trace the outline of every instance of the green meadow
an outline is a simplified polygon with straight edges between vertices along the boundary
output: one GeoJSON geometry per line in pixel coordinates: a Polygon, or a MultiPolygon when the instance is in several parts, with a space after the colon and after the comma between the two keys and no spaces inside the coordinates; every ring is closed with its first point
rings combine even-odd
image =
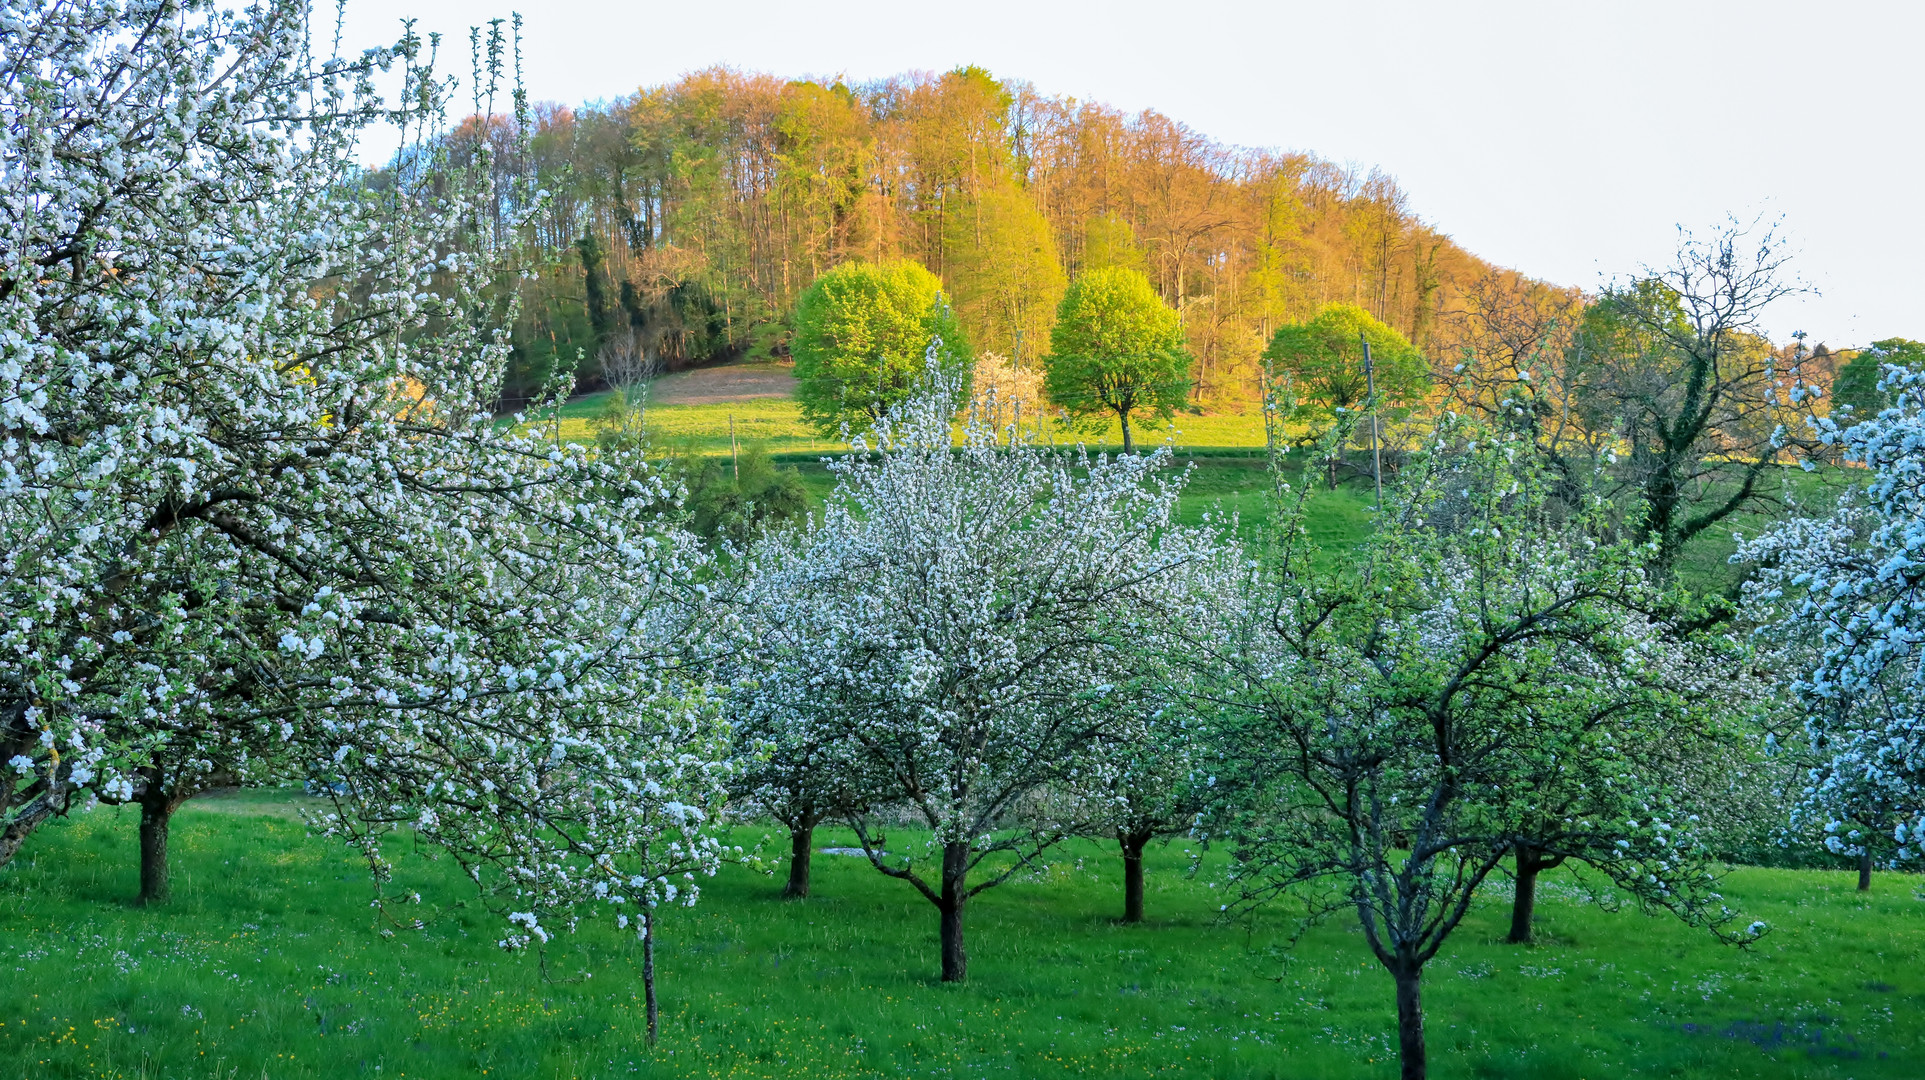
{"type": "MultiPolygon", "coordinates": [[[[813,898],[784,903],[779,880],[747,864],[705,883],[701,904],[665,916],[657,955],[665,1008],[659,1045],[644,1043],[638,942],[592,920],[541,955],[499,950],[503,927],[445,861],[405,852],[390,897],[419,891],[423,901],[376,912],[365,866],[345,850],[307,831],[294,793],[247,792],[200,797],[181,810],[172,833],[176,901],[162,910],[137,909],[135,813],[101,806],[42,829],[0,878],[0,1080],[80,1077],[184,1080],[379,1077],[1388,1077],[1396,1075],[1392,986],[1349,919],[1303,928],[1288,909],[1226,917],[1218,852],[1152,849],[1147,924],[1120,925],[1120,873],[1113,845],[1084,840],[1061,849],[1048,869],[977,897],[968,911],[971,980],[962,987],[938,983],[934,909],[903,883],[883,878],[858,858],[818,855],[813,898]]],[[[1538,945],[1506,946],[1508,883],[1496,881],[1426,976],[1431,1066],[1443,1077],[1914,1077],[1925,1074],[1925,910],[1914,878],[1882,874],[1868,896],[1843,872],[1739,868],[1725,888],[1735,907],[1775,928],[1758,946],[1741,952],[1676,923],[1593,902],[1590,883],[1564,870],[1544,880],[1538,945]]],[[[650,408],[651,438],[704,453],[727,453],[731,416],[738,441],[767,444],[820,501],[835,481],[822,456],[844,449],[809,433],[786,398],[650,408]]],[[[1202,442],[1175,441],[1171,468],[1186,473],[1178,518],[1253,533],[1270,517],[1268,462],[1229,416],[1202,442]]],[[[1327,490],[1309,468],[1308,526],[1316,546],[1335,555],[1369,533],[1374,497],[1365,479],[1327,490]]],[[[1719,579],[1741,521],[1693,548],[1683,569],[1700,583],[1719,579]]],[[[587,398],[561,410],[562,437],[587,439],[602,402],[587,398]]],[[[1799,478],[1799,495],[1816,504],[1848,476],[1799,478]]],[[[738,827],[735,842],[784,852],[785,837],[738,827]]],[[[822,829],[819,846],[849,845],[853,838],[822,829]]]]}
{"type": "MultiPolygon", "coordinates": [[[[758,397],[744,400],[679,404],[649,404],[645,412],[650,440],[660,446],[691,449],[703,453],[728,453],[732,423],[737,443],[760,442],[775,454],[811,451],[838,452],[847,448],[839,439],[825,438],[802,420],[799,403],[787,397],[758,397]]],[[[1266,441],[1260,414],[1253,409],[1243,413],[1201,414],[1181,413],[1165,424],[1138,428],[1134,433],[1137,446],[1148,449],[1168,441],[1177,448],[1261,448],[1266,441]]],[[[602,392],[576,398],[549,413],[527,415],[529,423],[559,434],[564,441],[591,442],[595,436],[595,421],[607,409],[610,393],[602,392]]],[[[1121,429],[1113,422],[1066,427],[1047,423],[1042,434],[1044,440],[1064,444],[1086,443],[1093,451],[1121,449],[1121,429]]],[[[737,365],[741,367],[775,367],[771,365],[737,365]]]]}
{"type": "MultiPolygon", "coordinates": [[[[778,878],[734,865],[706,883],[700,905],[665,915],[658,952],[664,1028],[653,1050],[644,1041],[638,944],[606,923],[589,922],[541,956],[499,951],[502,928],[446,863],[406,857],[390,893],[424,897],[380,917],[362,864],[297,821],[294,795],[255,792],[190,801],[174,826],[176,901],[164,910],[136,909],[135,814],[102,806],[42,830],[0,881],[0,1078],[48,1078],[649,1077],[1394,1077],[1392,988],[1351,922],[1338,918],[1302,932],[1289,910],[1227,919],[1217,853],[1153,848],[1145,925],[1119,925],[1121,874],[1113,845],[1078,841],[1046,870],[978,896],[968,910],[969,983],[938,983],[934,908],[857,857],[817,855],[813,897],[783,902],[778,878]]],[[[1881,874],[1868,895],[1845,872],[1740,869],[1727,882],[1733,905],[1775,927],[1759,945],[1741,952],[1673,922],[1583,902],[1590,884],[1562,870],[1544,880],[1539,945],[1505,945],[1507,885],[1497,881],[1428,971],[1425,990],[1433,1068],[1443,1077],[1915,1077],[1925,1073],[1925,917],[1914,879],[1881,874]]],[[[853,842],[832,830],[817,834],[825,848],[853,842]]],[[[735,839],[752,846],[764,832],[741,827],[735,839]]]]}

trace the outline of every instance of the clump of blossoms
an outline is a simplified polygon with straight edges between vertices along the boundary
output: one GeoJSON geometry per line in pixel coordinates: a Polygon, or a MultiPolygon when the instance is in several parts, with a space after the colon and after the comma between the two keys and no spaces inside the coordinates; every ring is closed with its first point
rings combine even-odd
{"type": "Polygon", "coordinates": [[[1736,558],[1760,567],[1750,599],[1773,617],[1767,632],[1794,663],[1787,680],[1803,707],[1808,749],[1814,760],[1793,824],[1821,833],[1829,850],[1888,863],[1916,862],[1925,851],[1925,665],[1920,662],[1920,644],[1925,641],[1925,374],[1888,367],[1881,385],[1896,403],[1876,416],[1844,427],[1827,417],[1815,422],[1820,439],[1871,470],[1870,483],[1846,494],[1828,518],[1793,520],[1742,546],[1736,558]]]}
{"type": "Polygon", "coordinates": [[[493,418],[512,314],[489,284],[520,271],[513,216],[539,205],[539,193],[495,188],[486,159],[456,165],[439,148],[440,89],[417,38],[345,61],[315,58],[305,2],[276,0],[234,14],[201,0],[0,4],[0,236],[0,646],[9,661],[0,670],[0,860],[84,790],[122,800],[238,756],[321,781],[338,793],[329,828],[359,844],[379,869],[381,837],[402,825],[457,855],[515,924],[503,944],[538,942],[586,910],[615,909],[622,920],[695,895],[690,875],[713,871],[721,851],[703,829],[722,797],[726,734],[700,686],[710,632],[704,555],[660,516],[673,493],[636,458],[543,442],[493,418]],[[401,124],[413,147],[377,176],[354,165],[356,138],[377,118],[401,124]],[[384,70],[402,79],[401,106],[384,108],[373,85],[384,70]]]}
{"type": "Polygon", "coordinates": [[[932,346],[928,389],[889,411],[876,424],[876,451],[836,465],[840,483],[818,519],[804,529],[772,535],[753,552],[746,621],[757,670],[738,692],[778,750],[767,800],[787,798],[782,787],[804,788],[851,822],[875,869],[910,884],[938,909],[944,981],[966,978],[963,921],[968,898],[1007,880],[1083,825],[1118,762],[1098,747],[1129,742],[1156,709],[1150,655],[1162,647],[1199,577],[1227,559],[1213,535],[1172,521],[1178,485],[1158,475],[1169,453],[1096,457],[1035,446],[1013,428],[997,430],[976,410],[955,447],[952,427],[962,390],[940,374],[932,346]],[[910,820],[934,834],[926,848],[887,843],[882,824],[910,820]]]}

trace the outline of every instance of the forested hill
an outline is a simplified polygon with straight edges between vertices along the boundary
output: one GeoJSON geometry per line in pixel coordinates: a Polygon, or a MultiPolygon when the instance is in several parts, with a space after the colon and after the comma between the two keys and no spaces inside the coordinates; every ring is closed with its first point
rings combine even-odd
{"type": "MultiPolygon", "coordinates": [[[[910,74],[868,84],[820,83],[712,68],[604,105],[537,108],[531,140],[497,158],[511,168],[534,171],[553,199],[536,226],[539,244],[561,260],[558,270],[527,286],[510,394],[532,390],[558,355],[587,354],[580,376],[588,386],[599,380],[599,357],[636,349],[673,369],[741,355],[780,355],[792,303],[815,275],[846,259],[913,258],[940,275],[975,346],[1031,363],[1045,352],[1055,307],[1069,278],[1091,267],[1124,263],[1142,269],[1182,318],[1194,357],[1195,401],[1212,405],[1250,396],[1257,356],[1273,328],[1339,300],[1364,306],[1434,357],[1454,351],[1449,315],[1469,292],[1512,276],[1492,269],[1415,215],[1392,177],[1337,166],[1309,154],[1229,147],[1154,111],[1131,115],[1101,104],[1039,94],[1033,87],[967,68],[941,75],[910,74]]],[[[494,131],[504,151],[518,142],[494,131]]]]}

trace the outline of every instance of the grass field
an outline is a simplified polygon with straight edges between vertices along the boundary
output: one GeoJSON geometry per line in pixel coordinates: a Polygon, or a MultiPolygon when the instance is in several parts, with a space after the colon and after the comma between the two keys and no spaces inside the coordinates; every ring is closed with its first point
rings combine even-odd
{"type": "MultiPolygon", "coordinates": [[[[744,400],[690,404],[652,404],[645,410],[650,438],[663,446],[688,447],[704,453],[725,453],[729,447],[729,424],[733,420],[737,441],[761,441],[773,452],[819,451],[836,452],[847,448],[839,439],[824,438],[802,420],[799,405],[792,398],[758,397],[744,400]]],[[[1262,448],[1265,438],[1260,415],[1252,409],[1247,414],[1179,415],[1168,424],[1135,431],[1136,445],[1149,449],[1168,440],[1178,447],[1262,448]]],[[[604,412],[610,395],[604,391],[569,401],[547,420],[565,441],[588,442],[594,440],[594,420],[604,412]]],[[[1121,449],[1120,427],[1114,424],[1048,429],[1044,436],[1059,443],[1085,443],[1093,449],[1121,449]]],[[[683,398],[683,393],[674,393],[670,400],[683,398]]]]}
{"type": "MultiPolygon", "coordinates": [[[[134,909],[134,814],[102,807],[39,832],[0,881],[0,1078],[13,1078],[666,1077],[1048,1076],[1262,1078],[1395,1076],[1390,983],[1348,923],[1329,922],[1289,947],[1285,912],[1225,924],[1211,854],[1193,879],[1181,847],[1153,852],[1147,925],[1116,925],[1121,878],[1111,846],[1069,847],[1047,874],[984,893],[969,908],[970,981],[962,987],[937,983],[933,907],[856,859],[819,855],[814,899],[780,902],[777,881],[736,866],[709,884],[700,906],[665,916],[658,962],[664,997],[663,1038],[653,1052],[643,1045],[637,946],[596,924],[550,953],[546,980],[535,957],[497,951],[500,923],[473,906],[445,865],[403,859],[400,888],[423,887],[426,929],[383,936],[369,908],[365,870],[342,850],[305,834],[283,794],[190,802],[174,827],[176,902],[164,911],[134,909]]],[[[1925,1074],[1925,923],[1914,880],[1882,875],[1867,897],[1841,872],[1740,870],[1725,889],[1735,905],[1776,927],[1758,947],[1742,953],[1668,921],[1581,905],[1579,884],[1561,871],[1546,878],[1539,946],[1504,946],[1504,888],[1496,885],[1428,971],[1425,994],[1436,1077],[1915,1077],[1925,1074]]]]}
{"type": "MultiPolygon", "coordinates": [[[[672,400],[697,399],[705,403],[652,405],[646,413],[650,439],[661,447],[704,454],[728,453],[731,422],[738,446],[758,442],[799,471],[817,501],[834,486],[819,457],[846,451],[846,444],[819,436],[802,421],[798,405],[792,398],[764,396],[732,401],[710,401],[699,379],[718,372],[742,379],[787,374],[781,365],[745,365],[665,376],[664,384],[681,378],[689,382],[670,386],[664,396],[672,400]]],[[[1137,444],[1145,449],[1170,442],[1177,466],[1191,469],[1180,505],[1180,519],[1195,525],[1209,512],[1222,519],[1239,516],[1242,534],[1249,537],[1272,513],[1265,495],[1268,482],[1262,455],[1264,436],[1260,414],[1252,412],[1197,416],[1180,413],[1167,427],[1137,432],[1137,444]]],[[[1324,550],[1341,551],[1368,534],[1374,497],[1365,480],[1352,476],[1333,493],[1314,475],[1308,525],[1313,537],[1324,550]]],[[[1736,575],[1727,564],[1738,534],[1751,535],[1770,523],[1770,516],[1746,511],[1712,528],[1687,547],[1679,567],[1684,581],[1698,588],[1716,588],[1736,575]]],[[[584,396],[563,406],[551,422],[564,440],[593,441],[593,421],[607,407],[607,393],[584,396]]],[[[1841,469],[1793,475],[1788,482],[1807,508],[1823,512],[1841,485],[1857,478],[1841,469]]],[[[1120,450],[1120,433],[1113,421],[1106,427],[1047,430],[1048,440],[1067,445],[1082,443],[1095,452],[1120,450]]]]}
{"type": "MultiPolygon", "coordinates": [[[[287,793],[256,792],[191,801],[175,819],[175,903],[160,911],[136,909],[135,814],[101,807],[43,829],[0,874],[0,1080],[82,1077],[185,1080],[377,1077],[1387,1077],[1396,1075],[1391,985],[1350,922],[1334,920],[1301,936],[1283,910],[1225,923],[1216,854],[1204,853],[1198,874],[1181,846],[1152,851],[1148,925],[1119,926],[1120,874],[1113,847],[1086,842],[1065,848],[1048,872],[979,896],[968,914],[972,980],[961,988],[936,982],[935,911],[908,888],[847,857],[817,857],[817,896],[801,904],[778,901],[779,882],[738,865],[708,884],[701,905],[665,916],[659,958],[666,1011],[659,1047],[644,1046],[636,943],[596,923],[539,959],[495,948],[503,929],[445,864],[405,857],[391,894],[421,888],[425,929],[383,933],[360,861],[306,832],[287,793]]],[[[1925,1077],[1925,908],[1916,878],[1882,874],[1868,897],[1844,873],[1740,869],[1724,890],[1735,906],[1775,927],[1760,946],[1742,953],[1671,922],[1583,904],[1583,884],[1561,870],[1545,879],[1539,946],[1505,946],[1507,887],[1496,882],[1426,977],[1433,1076],[1470,1078],[1925,1077]]],[[[819,499],[834,481],[818,455],[841,449],[802,428],[792,400],[769,398],[651,408],[655,438],[725,452],[731,415],[739,437],[784,452],[819,499]]],[[[1217,429],[1191,422],[1173,465],[1190,471],[1178,514],[1186,522],[1237,517],[1246,534],[1268,518],[1266,464],[1226,417],[1217,429]]],[[[1309,524],[1315,543],[1334,556],[1369,533],[1372,511],[1366,484],[1313,492],[1309,524]]],[[[1704,580],[1724,571],[1728,528],[1690,550],[1685,571],[1704,580]]],[[[563,410],[563,437],[586,438],[600,402],[588,398],[563,410]]],[[[1836,475],[1800,481],[1809,500],[1822,502],[1836,475]]],[[[824,829],[822,847],[851,842],[824,829]]]]}

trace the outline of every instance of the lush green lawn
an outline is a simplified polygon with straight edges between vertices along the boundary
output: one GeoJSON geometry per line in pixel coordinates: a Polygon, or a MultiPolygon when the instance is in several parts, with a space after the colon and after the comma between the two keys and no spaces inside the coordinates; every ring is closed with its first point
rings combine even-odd
{"type": "MultiPolygon", "coordinates": [[[[653,443],[667,448],[692,449],[699,453],[726,454],[730,447],[730,424],[732,419],[738,443],[761,442],[774,452],[820,451],[833,452],[847,449],[840,441],[822,438],[802,421],[798,404],[791,399],[760,398],[731,403],[650,406],[646,411],[648,433],[653,443]]],[[[594,421],[606,409],[608,394],[590,395],[565,405],[555,417],[530,421],[548,431],[558,430],[563,441],[592,442],[595,437],[594,421]]]]}
{"type": "MultiPolygon", "coordinates": [[[[705,453],[726,453],[729,447],[729,424],[733,420],[738,441],[762,441],[772,452],[839,451],[847,448],[840,440],[822,437],[802,420],[799,404],[792,399],[760,398],[717,404],[650,405],[645,412],[651,440],[665,446],[690,447],[705,453]]],[[[1258,448],[1266,444],[1260,414],[1253,410],[1245,414],[1179,415],[1168,424],[1134,432],[1138,447],[1151,448],[1168,440],[1178,447],[1215,447],[1258,448]]],[[[583,396],[563,406],[553,419],[536,422],[555,424],[563,440],[585,442],[594,440],[594,422],[608,405],[608,392],[583,396]]],[[[1121,449],[1120,427],[1114,423],[1073,428],[1050,428],[1044,438],[1061,443],[1085,443],[1093,449],[1121,449]]]]}
{"type": "MultiPolygon", "coordinates": [[[[732,867],[709,885],[700,905],[665,917],[659,959],[666,1011],[659,1048],[643,1045],[637,946],[596,924],[550,954],[546,980],[535,957],[498,952],[499,923],[474,907],[445,865],[404,859],[399,890],[424,885],[426,928],[382,936],[362,867],[290,818],[284,796],[190,802],[175,827],[176,902],[164,911],[134,909],[134,815],[102,807],[39,833],[0,880],[0,1077],[21,1077],[707,1077],[973,1076],[1392,1077],[1391,985],[1350,925],[1333,921],[1289,947],[1283,911],[1234,925],[1220,921],[1211,855],[1196,879],[1180,846],[1154,854],[1147,926],[1115,925],[1121,880],[1111,848],[1073,846],[1046,875],[985,893],[969,909],[970,982],[960,988],[936,982],[935,911],[901,883],[881,878],[858,859],[819,855],[815,898],[785,904],[772,878],[732,867]]],[[[1729,881],[1733,903],[1777,928],[1759,947],[1742,953],[1667,921],[1579,905],[1575,882],[1560,871],[1546,880],[1540,946],[1503,946],[1506,910],[1498,887],[1433,964],[1425,987],[1435,1074],[1444,1077],[1914,1077],[1925,1074],[1925,917],[1912,880],[1883,875],[1867,897],[1841,872],[1743,870],[1729,881]]]]}
{"type": "MultiPolygon", "coordinates": [[[[1186,474],[1178,505],[1177,520],[1194,526],[1209,521],[1227,529],[1234,522],[1240,535],[1251,537],[1272,518],[1268,461],[1258,454],[1226,454],[1194,455],[1179,450],[1171,467],[1186,474]]],[[[1374,498],[1366,483],[1347,482],[1332,492],[1313,476],[1308,511],[1308,525],[1313,541],[1322,549],[1341,552],[1368,535],[1374,498]]],[[[835,478],[819,458],[789,454],[782,463],[797,470],[813,498],[819,502],[833,490],[835,478]]],[[[1302,483],[1300,475],[1291,482],[1302,483]]]]}
{"type": "MultiPolygon", "coordinates": [[[[1269,520],[1268,479],[1261,448],[1265,440],[1259,414],[1179,415],[1168,430],[1138,433],[1139,447],[1150,448],[1170,439],[1178,467],[1192,467],[1181,502],[1181,519],[1194,525],[1208,513],[1224,520],[1235,514],[1245,537],[1269,520]]],[[[818,501],[833,487],[830,475],[820,464],[820,455],[845,452],[845,444],[821,437],[801,421],[798,405],[791,399],[762,398],[723,404],[651,406],[646,413],[651,440],[662,447],[708,454],[728,453],[732,420],[738,444],[759,442],[797,468],[818,501]]],[[[1350,475],[1334,493],[1325,488],[1320,476],[1312,475],[1309,525],[1313,539],[1326,550],[1343,550],[1368,534],[1374,498],[1366,478],[1350,475]]],[[[1712,528],[1686,548],[1680,564],[1681,575],[1696,588],[1717,588],[1736,577],[1728,562],[1738,535],[1754,535],[1778,516],[1747,510],[1712,528]]],[[[1856,470],[1828,469],[1809,474],[1787,469],[1787,486],[1810,512],[1825,512],[1842,486],[1862,479],[1856,470]]],[[[594,437],[593,421],[606,406],[607,394],[594,394],[567,404],[554,422],[564,440],[591,441],[594,437]]],[[[1082,442],[1095,452],[1120,450],[1120,436],[1113,422],[1106,430],[1052,430],[1048,438],[1064,445],[1082,442]]],[[[1294,454],[1301,469],[1301,451],[1294,454]]]]}

